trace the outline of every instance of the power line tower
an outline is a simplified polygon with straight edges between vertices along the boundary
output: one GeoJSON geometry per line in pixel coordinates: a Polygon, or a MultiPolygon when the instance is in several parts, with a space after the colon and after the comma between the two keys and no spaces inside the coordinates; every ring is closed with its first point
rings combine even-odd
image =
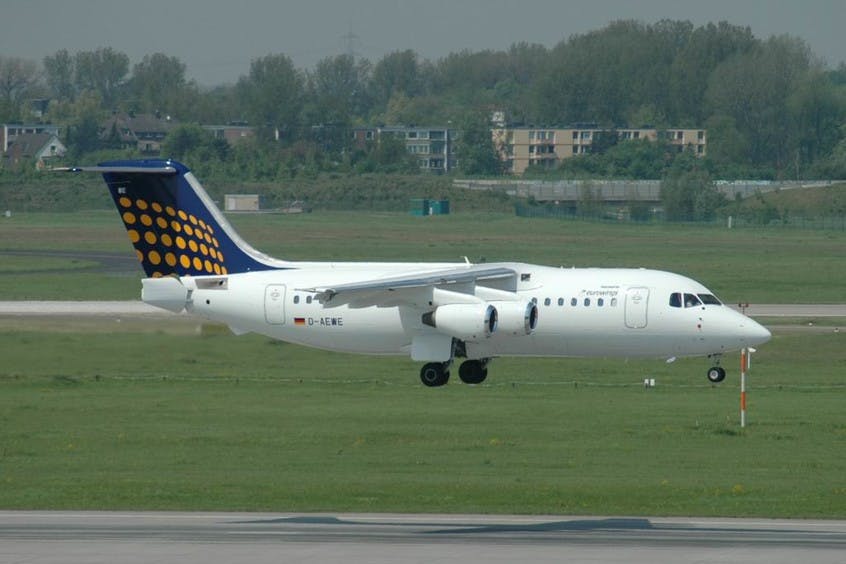
{"type": "Polygon", "coordinates": [[[350,24],[348,32],[341,37],[344,42],[346,53],[349,57],[355,59],[358,55],[356,51],[356,44],[359,40],[359,38],[352,30],[352,25],[350,24]]]}

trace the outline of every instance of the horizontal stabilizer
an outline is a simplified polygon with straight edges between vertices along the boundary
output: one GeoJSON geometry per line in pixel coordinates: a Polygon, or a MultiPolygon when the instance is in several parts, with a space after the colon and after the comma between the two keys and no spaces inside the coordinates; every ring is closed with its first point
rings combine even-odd
{"type": "Polygon", "coordinates": [[[142,301],[150,305],[174,312],[178,313],[184,310],[188,301],[189,291],[177,277],[165,277],[163,278],[148,278],[142,279],[142,301]]]}
{"type": "Polygon", "coordinates": [[[130,173],[135,174],[139,173],[139,169],[145,174],[177,174],[177,169],[172,166],[147,167],[131,166],[112,166],[100,165],[98,166],[59,167],[50,169],[54,172],[71,172],[75,173],[82,172],[107,173],[130,173]]]}

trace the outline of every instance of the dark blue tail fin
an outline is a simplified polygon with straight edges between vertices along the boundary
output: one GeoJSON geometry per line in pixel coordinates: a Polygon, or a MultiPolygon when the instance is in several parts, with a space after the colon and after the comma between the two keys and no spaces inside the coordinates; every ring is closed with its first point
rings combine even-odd
{"type": "Polygon", "coordinates": [[[285,268],[286,264],[257,251],[240,238],[187,167],[174,160],[150,160],[114,161],[102,163],[96,167],[85,167],[73,170],[102,172],[140,262],[148,277],[222,275],[241,272],[285,268]]]}

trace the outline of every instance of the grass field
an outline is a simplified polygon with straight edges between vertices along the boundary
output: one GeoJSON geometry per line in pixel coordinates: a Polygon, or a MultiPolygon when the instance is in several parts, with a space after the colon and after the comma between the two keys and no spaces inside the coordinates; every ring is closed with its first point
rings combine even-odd
{"type": "Polygon", "coordinates": [[[689,360],[667,365],[660,361],[496,360],[487,384],[473,387],[455,383],[434,391],[417,382],[417,366],[405,359],[357,357],[314,351],[253,336],[235,338],[182,322],[163,331],[154,322],[58,321],[53,331],[18,319],[0,334],[0,350],[4,351],[0,382],[0,508],[319,510],[672,515],[753,515],[773,517],[846,517],[846,436],[844,371],[846,356],[842,333],[781,333],[755,357],[750,383],[749,427],[739,429],[737,380],[715,387],[705,384],[703,361],[689,360]],[[657,387],[646,391],[641,384],[644,377],[657,378],[657,387]]]}
{"type": "MultiPolygon", "coordinates": [[[[0,329],[0,508],[319,510],[811,517],[846,518],[846,349],[843,332],[782,330],[754,356],[750,384],[749,427],[739,429],[737,355],[723,359],[731,375],[720,387],[706,384],[704,360],[609,361],[496,359],[485,385],[425,389],[416,378],[419,366],[404,358],[366,358],[314,351],[253,336],[233,337],[216,327],[198,327],[196,322],[1,318],[0,329]],[[655,377],[659,386],[646,391],[641,383],[655,377]]],[[[473,214],[421,219],[397,214],[320,213],[303,216],[238,216],[232,219],[245,238],[267,252],[293,259],[453,260],[461,256],[583,266],[646,266],[682,272],[699,279],[728,301],[777,302],[842,302],[843,233],[648,226],[622,226],[473,214]]],[[[82,251],[108,256],[132,253],[115,213],[92,213],[18,216],[0,222],[0,298],[137,298],[140,273],[52,256],[39,262],[10,250],[82,251]]]]}
{"type": "MultiPolygon", "coordinates": [[[[701,281],[727,302],[778,303],[818,303],[843,301],[842,282],[846,277],[846,232],[763,229],[734,229],[673,225],[620,225],[573,221],[527,219],[505,214],[456,214],[449,216],[418,218],[396,213],[323,212],[296,216],[270,215],[238,215],[230,218],[244,238],[268,254],[292,260],[397,260],[460,261],[464,255],[475,261],[514,260],[560,266],[609,266],[657,268],[682,273],[701,281]]],[[[2,251],[45,250],[109,253],[119,257],[132,257],[132,251],[116,213],[103,211],[66,214],[22,214],[0,221],[0,299],[133,299],[139,296],[140,283],[131,283],[126,277],[141,278],[140,268],[80,268],[80,264],[67,264],[69,272],[60,275],[61,285],[54,282],[57,275],[54,264],[48,277],[38,270],[25,272],[2,251]]]]}

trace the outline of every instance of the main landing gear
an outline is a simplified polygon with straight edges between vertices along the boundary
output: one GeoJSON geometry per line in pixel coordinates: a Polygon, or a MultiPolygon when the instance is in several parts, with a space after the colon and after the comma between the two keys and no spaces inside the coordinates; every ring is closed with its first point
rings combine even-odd
{"type": "Polygon", "coordinates": [[[459,372],[459,376],[462,381],[467,384],[480,384],[487,378],[487,364],[490,359],[481,359],[479,360],[467,360],[460,365],[459,372]]]}
{"type": "Polygon", "coordinates": [[[720,355],[714,355],[716,365],[710,368],[707,372],[707,376],[708,380],[712,383],[719,383],[723,381],[726,377],[726,373],[725,369],[720,366],[720,355]]]}
{"type": "MultiPolygon", "coordinates": [[[[448,382],[450,375],[449,369],[452,362],[432,362],[424,365],[421,370],[420,374],[420,378],[423,384],[429,387],[437,387],[445,385],[448,382]]],[[[490,359],[465,360],[459,367],[459,376],[462,381],[467,384],[480,384],[487,378],[487,365],[490,359]]]]}
{"type": "Polygon", "coordinates": [[[437,387],[445,385],[448,381],[450,376],[449,368],[451,361],[449,362],[434,362],[425,364],[422,368],[420,374],[420,378],[423,384],[429,387],[437,387]]]}

